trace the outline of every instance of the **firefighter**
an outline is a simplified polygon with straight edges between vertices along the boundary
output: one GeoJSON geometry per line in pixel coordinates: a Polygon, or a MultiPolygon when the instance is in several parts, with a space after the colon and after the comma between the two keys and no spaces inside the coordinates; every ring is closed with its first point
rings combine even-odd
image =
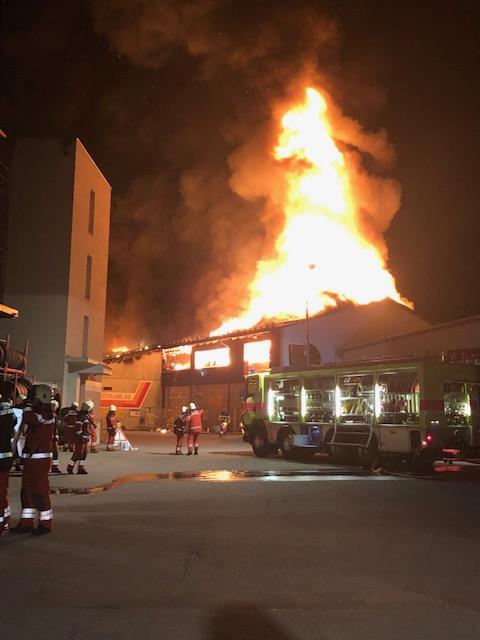
{"type": "Polygon", "coordinates": [[[17,472],[21,472],[23,463],[22,456],[23,450],[25,443],[25,429],[23,425],[23,414],[26,407],[31,408],[31,401],[27,399],[27,396],[23,394],[18,394],[18,398],[17,403],[12,407],[17,420],[15,427],[14,443],[13,444],[14,470],[17,472]]]}
{"type": "Polygon", "coordinates": [[[228,427],[230,423],[230,416],[228,410],[225,408],[223,408],[219,415],[220,424],[219,425],[219,433],[220,437],[224,436],[228,429],[228,427]]]}
{"type": "Polygon", "coordinates": [[[79,463],[77,474],[87,474],[85,466],[88,450],[88,444],[90,437],[90,432],[89,432],[91,424],[90,419],[90,415],[93,409],[94,405],[92,401],[87,401],[82,403],[76,422],[75,443],[72,457],[67,467],[67,473],[72,475],[77,462],[79,463]]]}
{"type": "Polygon", "coordinates": [[[96,421],[95,416],[92,409],[89,415],[89,424],[90,446],[90,453],[98,453],[97,446],[97,438],[96,421]]]}
{"type": "Polygon", "coordinates": [[[174,434],[175,434],[177,439],[176,444],[176,448],[175,455],[182,455],[182,446],[187,424],[188,406],[183,405],[181,411],[175,419],[173,429],[174,434]]]}
{"type": "Polygon", "coordinates": [[[4,401],[0,401],[0,536],[3,531],[8,529],[10,517],[10,510],[8,500],[8,486],[10,471],[13,462],[12,443],[12,439],[14,436],[14,429],[17,419],[9,402],[4,401]]]}
{"type": "Polygon", "coordinates": [[[106,451],[113,451],[116,431],[117,422],[116,417],[116,406],[112,404],[109,408],[109,410],[106,415],[106,419],[107,435],[108,435],[106,451]]]}
{"type": "Polygon", "coordinates": [[[58,400],[54,399],[51,404],[52,412],[55,420],[55,424],[54,431],[52,439],[52,463],[51,472],[55,474],[61,474],[58,464],[59,452],[58,448],[59,442],[59,437],[58,426],[59,420],[58,416],[59,404],[58,400]]]}
{"type": "Polygon", "coordinates": [[[188,437],[187,441],[188,447],[188,451],[187,455],[198,455],[198,447],[199,437],[202,430],[202,418],[203,410],[197,408],[196,403],[192,402],[189,404],[190,411],[187,417],[187,423],[188,437]]]}
{"type": "Polygon", "coordinates": [[[55,426],[55,419],[51,408],[52,390],[48,385],[36,385],[32,390],[32,406],[24,408],[23,421],[26,431],[26,441],[22,456],[24,460],[24,468],[22,477],[21,500],[22,510],[19,524],[10,531],[15,534],[32,533],[40,535],[52,532],[52,511],[50,499],[48,474],[50,469],[52,453],[52,442],[55,426]],[[38,525],[34,530],[34,522],[37,515],[39,519],[38,525]]]}
{"type": "Polygon", "coordinates": [[[62,450],[66,451],[73,452],[75,443],[76,435],[76,423],[78,416],[79,408],[79,404],[74,401],[68,409],[64,415],[65,431],[65,444],[62,450]]]}

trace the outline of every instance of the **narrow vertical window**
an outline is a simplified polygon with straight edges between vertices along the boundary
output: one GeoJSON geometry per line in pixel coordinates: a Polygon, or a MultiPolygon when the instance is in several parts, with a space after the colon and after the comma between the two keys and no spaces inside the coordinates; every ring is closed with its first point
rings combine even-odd
{"type": "Polygon", "coordinates": [[[90,190],[89,212],[88,225],[88,231],[92,236],[94,232],[95,203],[95,192],[92,190],[90,190]]]}
{"type": "Polygon", "coordinates": [[[83,323],[82,346],[82,357],[87,357],[88,355],[88,349],[89,327],[89,317],[84,315],[83,319],[83,323]]]}
{"type": "Polygon", "coordinates": [[[85,298],[89,300],[90,300],[91,294],[91,288],[92,266],[92,258],[89,254],[87,257],[86,269],[85,292],[85,298]]]}

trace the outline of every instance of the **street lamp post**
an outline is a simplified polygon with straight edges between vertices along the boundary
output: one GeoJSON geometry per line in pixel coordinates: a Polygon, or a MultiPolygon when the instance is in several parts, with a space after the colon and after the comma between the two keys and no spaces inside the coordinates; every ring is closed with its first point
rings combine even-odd
{"type": "MultiPolygon", "coordinates": [[[[306,363],[308,367],[310,364],[310,343],[309,320],[309,286],[308,288],[309,283],[307,281],[307,290],[305,310],[305,331],[306,353],[306,363]]],[[[308,264],[308,271],[313,271],[317,265],[314,264],[308,264]]]]}

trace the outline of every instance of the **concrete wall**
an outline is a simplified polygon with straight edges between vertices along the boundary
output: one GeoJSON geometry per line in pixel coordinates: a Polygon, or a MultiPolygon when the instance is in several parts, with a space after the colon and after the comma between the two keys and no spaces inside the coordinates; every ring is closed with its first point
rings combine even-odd
{"type": "Polygon", "coordinates": [[[105,417],[109,404],[115,404],[117,408],[117,417],[127,429],[151,429],[160,428],[161,424],[162,398],[161,386],[162,358],[161,352],[152,352],[128,360],[109,363],[112,369],[112,376],[104,376],[102,380],[101,414],[103,427],[105,421],[105,417]]]}
{"type": "Polygon", "coordinates": [[[225,407],[228,411],[231,419],[231,431],[239,431],[239,418],[242,412],[242,405],[241,394],[245,389],[245,383],[243,382],[178,386],[166,387],[165,392],[165,400],[162,414],[164,427],[172,428],[174,419],[181,409],[181,405],[187,405],[193,400],[203,411],[203,425],[205,429],[212,430],[219,425],[219,414],[225,407]]]}
{"type": "Polygon", "coordinates": [[[92,359],[99,360],[103,358],[108,251],[110,220],[110,206],[111,188],[79,140],[76,140],[72,217],[68,309],[65,353],[69,356],[82,356],[84,315],[89,318],[87,355],[92,359]],[[89,299],[85,297],[86,281],[87,255],[92,258],[91,282],[89,299]],[[93,234],[89,232],[89,215],[91,190],[95,195],[93,234]]]}
{"type": "MultiPolygon", "coordinates": [[[[319,351],[322,363],[335,362],[341,361],[344,357],[340,349],[345,345],[362,342],[368,339],[388,336],[402,332],[427,328],[429,324],[418,317],[407,308],[388,300],[361,306],[342,306],[326,314],[309,319],[310,341],[319,351]]],[[[305,322],[298,322],[278,328],[280,366],[285,366],[289,364],[289,344],[305,344],[305,322]]]]}
{"type": "Polygon", "coordinates": [[[60,387],[64,403],[89,398],[99,405],[100,389],[97,377],[69,370],[65,356],[101,361],[103,352],[111,188],[79,140],[66,144],[46,139],[16,140],[12,161],[6,289],[10,303],[21,311],[18,321],[0,324],[3,333],[11,333],[14,346],[22,347],[25,339],[29,339],[28,375],[42,381],[54,383],[60,387]],[[90,298],[86,300],[85,291],[87,254],[92,257],[90,298]],[[96,192],[93,233],[89,232],[90,191],[96,192]],[[88,342],[83,339],[84,315],[89,318],[88,342]]]}
{"type": "Polygon", "coordinates": [[[15,142],[10,185],[10,204],[7,267],[5,293],[10,305],[20,310],[20,317],[14,322],[1,321],[2,331],[11,333],[14,345],[20,347],[26,338],[30,341],[28,368],[29,375],[59,384],[63,382],[66,332],[65,320],[68,294],[68,276],[71,230],[71,211],[73,195],[73,178],[75,151],[74,144],[62,144],[58,141],[28,139],[15,142]]]}
{"type": "Polygon", "coordinates": [[[480,316],[474,317],[435,326],[427,330],[412,332],[408,334],[394,336],[385,340],[356,345],[343,350],[343,358],[347,360],[367,357],[412,355],[439,355],[443,352],[450,350],[475,349],[480,349],[480,316]]]}

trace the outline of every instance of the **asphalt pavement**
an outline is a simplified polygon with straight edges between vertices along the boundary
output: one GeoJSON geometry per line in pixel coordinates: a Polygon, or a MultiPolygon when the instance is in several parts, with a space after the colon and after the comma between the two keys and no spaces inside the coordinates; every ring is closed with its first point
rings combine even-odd
{"type": "MultiPolygon", "coordinates": [[[[173,437],[157,433],[127,433],[135,450],[90,455],[87,462],[88,476],[51,476],[55,532],[42,537],[3,535],[0,544],[0,637],[19,639],[70,638],[257,640],[452,639],[480,638],[480,582],[478,575],[480,508],[478,479],[465,473],[445,472],[421,480],[402,474],[367,474],[359,469],[335,467],[319,456],[307,463],[274,458],[257,459],[238,436],[203,435],[199,456],[173,456],[173,437]]],[[[10,495],[14,515],[18,517],[20,478],[11,479],[10,495]]],[[[61,454],[60,464],[65,470],[68,454],[61,454]]]]}

